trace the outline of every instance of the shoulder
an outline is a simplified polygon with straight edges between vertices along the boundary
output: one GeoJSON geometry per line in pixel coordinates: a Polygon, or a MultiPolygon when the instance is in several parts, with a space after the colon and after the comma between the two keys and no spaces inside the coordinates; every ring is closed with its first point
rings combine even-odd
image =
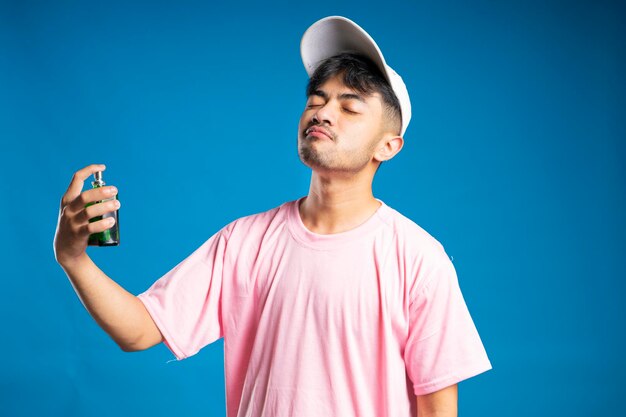
{"type": "Polygon", "coordinates": [[[287,222],[290,211],[297,200],[282,203],[282,204],[269,210],[241,217],[231,222],[222,228],[220,232],[228,242],[230,246],[257,246],[271,237],[283,231],[287,222]]]}
{"type": "Polygon", "coordinates": [[[386,243],[392,245],[398,258],[403,264],[410,275],[416,278],[415,284],[420,287],[428,278],[438,274],[443,271],[451,271],[454,267],[450,258],[441,242],[430,233],[414,221],[387,205],[384,216],[385,228],[385,234],[393,240],[386,243]]]}
{"type": "Polygon", "coordinates": [[[396,241],[408,250],[418,253],[424,253],[432,255],[437,255],[445,254],[445,250],[443,244],[430,233],[414,221],[398,211],[391,207],[386,206],[382,217],[385,224],[385,231],[393,236],[396,241]]]}
{"type": "Polygon", "coordinates": [[[286,220],[288,210],[295,201],[289,201],[271,209],[261,212],[248,215],[237,219],[225,226],[223,230],[229,235],[237,232],[254,230],[260,228],[264,228],[277,221],[286,220]]]}

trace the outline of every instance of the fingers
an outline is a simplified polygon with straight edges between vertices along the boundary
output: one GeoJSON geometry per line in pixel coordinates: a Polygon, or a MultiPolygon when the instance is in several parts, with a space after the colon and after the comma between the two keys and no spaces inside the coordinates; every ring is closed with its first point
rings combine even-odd
{"type": "Polygon", "coordinates": [[[106,214],[113,212],[118,209],[121,205],[117,199],[115,199],[95,204],[88,207],[82,207],[80,211],[72,212],[68,206],[61,210],[57,232],[58,240],[61,248],[74,248],[86,244],[88,235],[102,231],[111,228],[114,224],[114,218],[106,214]],[[104,216],[104,218],[93,222],[88,221],[99,216],[104,216]]]}
{"type": "Polygon", "coordinates": [[[70,202],[68,208],[73,212],[79,212],[83,210],[87,204],[92,203],[110,198],[117,194],[117,188],[113,186],[105,186],[87,190],[79,194],[79,195],[70,202]]]}
{"type": "Polygon", "coordinates": [[[116,199],[107,201],[92,205],[83,209],[77,216],[79,216],[81,222],[87,222],[91,219],[117,210],[121,207],[121,203],[116,199]]]}
{"type": "Polygon", "coordinates": [[[61,201],[61,206],[64,207],[75,199],[79,196],[82,190],[85,181],[89,176],[98,171],[104,171],[106,168],[106,166],[102,164],[92,164],[74,173],[72,180],[68,188],[61,201]]]}
{"type": "Polygon", "coordinates": [[[115,217],[108,217],[103,219],[102,219],[95,222],[89,223],[83,226],[86,235],[90,235],[92,234],[101,232],[105,230],[109,229],[114,226],[115,222],[115,217]]]}

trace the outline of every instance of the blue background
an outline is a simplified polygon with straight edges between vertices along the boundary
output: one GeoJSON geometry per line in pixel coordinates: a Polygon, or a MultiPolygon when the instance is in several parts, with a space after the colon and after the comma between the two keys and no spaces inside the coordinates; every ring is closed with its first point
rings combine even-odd
{"type": "Polygon", "coordinates": [[[442,243],[455,264],[465,297],[495,369],[460,384],[460,409],[463,416],[595,416],[620,414],[626,371],[624,330],[626,173],[626,81],[625,8],[613,2],[569,1],[384,2],[372,7],[362,2],[137,2],[12,2],[0,4],[0,183],[3,238],[0,242],[2,265],[0,414],[8,416],[79,416],[144,415],[225,416],[222,340],[208,346],[195,356],[177,363],[163,344],[143,352],[123,353],[89,316],[53,256],[52,245],[60,199],[75,171],[91,163],[106,163],[105,180],[120,189],[120,248],[89,248],[90,255],[105,272],[132,293],[139,294],[232,219],[269,209],[308,193],[309,170],[297,159],[296,134],[307,78],[298,54],[302,31],[322,16],[338,14],[353,18],[377,40],[390,64],[405,78],[414,105],[404,151],[380,169],[374,184],[376,196],[421,225],[442,243]]]}

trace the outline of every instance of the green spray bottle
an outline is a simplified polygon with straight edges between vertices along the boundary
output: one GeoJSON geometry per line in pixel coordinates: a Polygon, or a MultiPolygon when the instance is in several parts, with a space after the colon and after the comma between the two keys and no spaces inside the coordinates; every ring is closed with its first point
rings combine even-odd
{"type": "MultiPolygon", "coordinates": [[[[110,228],[101,232],[95,233],[90,235],[88,241],[88,245],[93,246],[118,246],[120,241],[119,236],[119,217],[118,210],[115,211],[103,214],[105,215],[95,217],[89,220],[90,223],[101,220],[105,218],[113,217],[115,221],[114,225],[110,228]]],[[[92,183],[93,188],[98,188],[106,185],[102,178],[102,171],[94,172],[94,180],[92,183]]],[[[103,200],[87,204],[86,207],[95,204],[119,198],[117,195],[116,196],[103,200]]]]}

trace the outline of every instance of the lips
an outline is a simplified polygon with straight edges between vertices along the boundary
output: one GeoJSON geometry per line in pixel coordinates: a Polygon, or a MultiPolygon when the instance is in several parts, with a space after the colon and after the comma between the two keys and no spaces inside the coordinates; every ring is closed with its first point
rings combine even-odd
{"type": "Polygon", "coordinates": [[[307,128],[304,133],[306,137],[307,136],[311,135],[315,136],[325,135],[328,139],[333,140],[333,135],[327,130],[319,126],[314,126],[307,128]]]}

